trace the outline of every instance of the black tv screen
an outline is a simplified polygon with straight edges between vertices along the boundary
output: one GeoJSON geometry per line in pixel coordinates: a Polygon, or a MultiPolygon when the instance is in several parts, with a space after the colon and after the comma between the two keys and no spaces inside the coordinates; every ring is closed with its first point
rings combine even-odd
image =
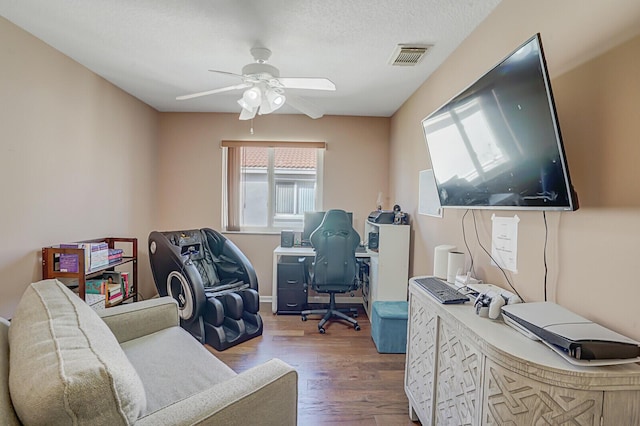
{"type": "Polygon", "coordinates": [[[443,207],[468,208],[555,210],[575,210],[579,207],[572,188],[540,37],[536,34],[475,82],[422,121],[440,201],[443,207]]]}

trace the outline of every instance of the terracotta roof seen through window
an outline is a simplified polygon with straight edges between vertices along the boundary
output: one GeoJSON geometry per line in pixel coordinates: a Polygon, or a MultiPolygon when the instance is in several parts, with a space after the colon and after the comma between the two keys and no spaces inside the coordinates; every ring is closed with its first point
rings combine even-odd
{"type": "MultiPolygon", "coordinates": [[[[316,169],[316,150],[307,148],[276,148],[275,155],[275,168],[304,169],[316,169]]],[[[268,148],[243,147],[244,155],[242,161],[243,167],[267,167],[268,158],[267,156],[268,148]]]]}

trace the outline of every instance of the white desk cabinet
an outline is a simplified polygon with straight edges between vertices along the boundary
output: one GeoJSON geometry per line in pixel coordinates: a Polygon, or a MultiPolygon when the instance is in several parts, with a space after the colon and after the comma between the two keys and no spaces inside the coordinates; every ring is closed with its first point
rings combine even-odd
{"type": "Polygon", "coordinates": [[[371,254],[368,298],[362,302],[370,319],[373,302],[378,300],[385,301],[407,301],[407,293],[410,231],[410,225],[375,224],[367,221],[365,225],[365,231],[364,240],[368,240],[370,232],[378,233],[378,251],[371,254]]]}
{"type": "Polygon", "coordinates": [[[423,425],[600,425],[608,426],[640,425],[640,366],[636,364],[601,367],[580,367],[570,364],[543,344],[529,339],[501,322],[478,317],[469,303],[462,305],[443,305],[436,301],[411,279],[409,286],[409,311],[408,340],[405,377],[405,390],[409,400],[409,414],[412,420],[420,420],[423,425]]]}

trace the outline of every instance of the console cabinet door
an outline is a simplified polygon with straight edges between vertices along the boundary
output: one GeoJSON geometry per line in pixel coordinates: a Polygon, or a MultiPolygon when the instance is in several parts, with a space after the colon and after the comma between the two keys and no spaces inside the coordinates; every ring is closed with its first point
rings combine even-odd
{"type": "Polygon", "coordinates": [[[414,294],[410,294],[409,302],[408,343],[405,377],[405,388],[410,401],[411,408],[418,416],[423,426],[431,425],[434,400],[435,361],[437,340],[437,316],[422,299],[414,294]]]}
{"type": "Polygon", "coordinates": [[[507,424],[520,425],[600,425],[600,420],[602,413],[603,393],[599,391],[585,391],[551,386],[520,375],[504,368],[487,359],[486,363],[482,409],[482,425],[503,425],[507,424]]]}
{"type": "Polygon", "coordinates": [[[437,386],[436,397],[437,404],[435,413],[437,425],[470,425],[479,423],[477,418],[483,357],[479,349],[470,344],[470,340],[463,335],[460,330],[441,319],[439,328],[437,386]]]}

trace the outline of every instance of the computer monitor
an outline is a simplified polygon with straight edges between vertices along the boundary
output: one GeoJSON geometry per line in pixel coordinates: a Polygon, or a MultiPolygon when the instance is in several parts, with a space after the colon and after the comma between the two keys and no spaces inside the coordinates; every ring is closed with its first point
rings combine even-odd
{"type": "MultiPolygon", "coordinates": [[[[304,219],[303,232],[301,238],[301,245],[309,245],[309,239],[311,235],[318,227],[321,223],[323,219],[326,212],[324,211],[315,211],[311,212],[304,212],[304,219]]],[[[353,216],[352,212],[347,212],[350,220],[351,224],[353,224],[353,216]]]]}

